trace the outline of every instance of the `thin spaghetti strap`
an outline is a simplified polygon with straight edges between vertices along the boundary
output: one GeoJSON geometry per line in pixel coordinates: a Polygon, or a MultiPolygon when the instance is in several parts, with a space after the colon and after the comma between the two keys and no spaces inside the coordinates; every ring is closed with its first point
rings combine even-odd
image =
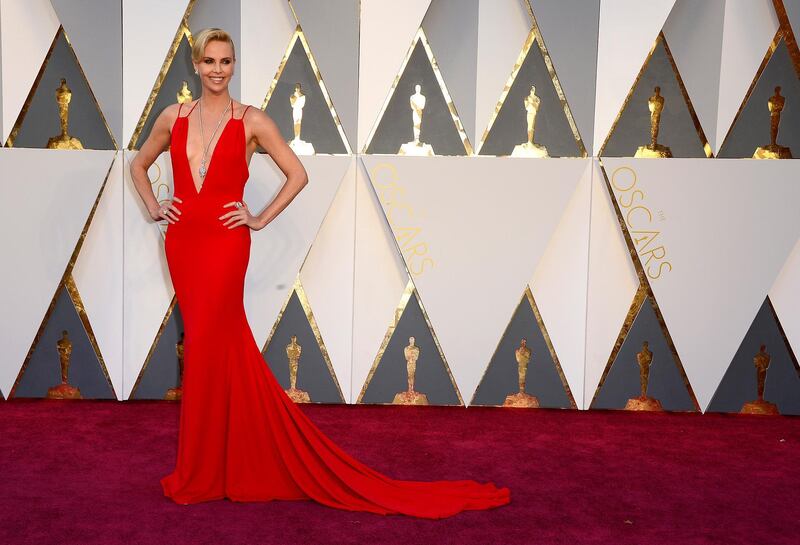
{"type": "Polygon", "coordinates": [[[177,116],[180,117],[182,107],[183,103],[179,103],[179,110],[177,116]]]}
{"type": "Polygon", "coordinates": [[[232,98],[230,103],[231,115],[231,119],[235,118],[234,117],[234,107],[232,98]]]}
{"type": "Polygon", "coordinates": [[[243,120],[247,112],[251,106],[249,104],[245,109],[240,119],[242,119],[243,120]]]}
{"type": "MultiPolygon", "coordinates": [[[[199,99],[198,99],[189,111],[185,117],[189,117],[199,102],[199,99]]],[[[182,104],[181,105],[182,107],[182,104]]]]}

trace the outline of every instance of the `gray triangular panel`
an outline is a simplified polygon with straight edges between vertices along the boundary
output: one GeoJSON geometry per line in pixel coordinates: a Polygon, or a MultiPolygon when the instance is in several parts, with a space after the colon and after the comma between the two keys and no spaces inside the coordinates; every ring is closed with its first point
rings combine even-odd
{"type": "Polygon", "coordinates": [[[602,152],[602,156],[615,157],[633,157],[638,147],[650,144],[650,132],[651,122],[648,100],[653,95],[655,86],[660,86],[660,93],[665,99],[659,127],[658,143],[671,148],[673,157],[684,158],[706,158],[704,143],[699,136],[690,111],[666,51],[663,40],[659,41],[630,98],[623,110],[602,152]]]}
{"type": "Polygon", "coordinates": [[[562,383],[557,369],[542,332],[527,298],[523,298],[516,310],[492,358],[472,401],[471,405],[503,405],[506,396],[519,392],[518,375],[518,365],[515,358],[515,352],[522,338],[526,339],[527,345],[531,350],[531,356],[526,375],[525,392],[537,397],[540,407],[559,408],[570,408],[572,405],[562,383]]]}
{"type": "Polygon", "coordinates": [[[312,402],[331,403],[343,403],[344,400],[330,371],[296,292],[293,292],[268,345],[263,353],[264,358],[278,381],[285,390],[290,387],[289,366],[286,347],[291,341],[291,335],[297,335],[297,343],[301,346],[301,354],[298,367],[296,387],[308,393],[312,402]]]}
{"type": "Polygon", "coordinates": [[[286,141],[293,139],[294,135],[293,113],[290,98],[294,92],[296,83],[300,83],[302,92],[305,96],[305,104],[302,110],[301,139],[312,144],[316,153],[331,154],[343,154],[347,151],[324,96],[311,64],[299,37],[294,43],[283,70],[266,106],[266,111],[275,122],[286,141]]]}
{"type": "Polygon", "coordinates": [[[61,384],[61,375],[60,358],[56,343],[62,338],[62,331],[66,330],[72,345],[68,374],[68,383],[78,388],[84,399],[115,399],[112,389],[94,350],[86,331],[66,289],[62,286],[59,290],[55,306],[46,324],[32,355],[13,393],[13,397],[47,397],[48,388],[61,384]]]}
{"type": "Polygon", "coordinates": [[[781,95],[785,97],[785,104],[781,114],[777,143],[789,147],[795,157],[800,157],[800,80],[794,68],[785,41],[781,40],[772,56],[768,62],[724,142],[717,157],[726,158],[750,158],[759,146],[764,146],[770,144],[770,112],[768,108],[768,102],[775,93],[775,86],[781,86],[781,95]]]}
{"type": "Polygon", "coordinates": [[[629,399],[640,396],[640,374],[637,362],[637,353],[641,351],[643,342],[647,341],[653,357],[649,373],[648,396],[659,400],[665,410],[678,411],[695,411],[695,406],[682,378],[678,365],[665,338],[649,298],[646,298],[633,323],[594,401],[591,405],[591,409],[623,409],[629,399]]]}
{"type": "Polygon", "coordinates": [[[409,300],[401,316],[361,400],[362,403],[392,403],[396,394],[407,390],[407,367],[403,349],[409,344],[409,337],[415,337],[415,343],[420,349],[419,358],[416,364],[414,390],[425,394],[431,405],[461,405],[444,362],[441,357],[415,294],[409,300]]]}
{"type": "Polygon", "coordinates": [[[80,140],[84,149],[116,149],[110,134],[90,88],[82,73],[75,55],[72,50],[63,31],[59,29],[51,56],[46,61],[46,66],[29,102],[27,110],[18,121],[19,128],[12,145],[18,148],[46,148],[50,138],[59,135],[61,131],[59,109],[56,99],[56,92],[63,77],[72,94],[68,111],[68,134],[80,140]]]}
{"type": "Polygon", "coordinates": [[[531,90],[531,86],[535,85],[540,102],[534,125],[534,142],[547,148],[548,154],[552,157],[581,157],[582,153],[578,147],[559,96],[556,91],[538,44],[534,41],[528,52],[479,153],[481,155],[511,155],[515,145],[527,142],[527,114],[524,102],[531,90]]]}
{"type": "Polygon", "coordinates": [[[468,154],[454,122],[444,95],[441,90],[421,39],[416,42],[413,51],[381,118],[367,149],[367,154],[397,154],[402,144],[413,141],[413,126],[412,111],[409,101],[415,90],[415,84],[421,85],[421,92],[426,98],[420,129],[420,142],[432,145],[435,155],[462,156],[468,154]]]}
{"type": "Polygon", "coordinates": [[[787,345],[771,307],[768,298],[762,306],[748,331],[714,395],[706,411],[723,412],[739,412],[745,402],[757,399],[757,377],[753,360],[761,345],[765,345],[766,351],[771,357],[766,377],[764,392],[764,399],[777,405],[782,414],[800,414],[800,377],[795,366],[794,358],[787,345]]]}

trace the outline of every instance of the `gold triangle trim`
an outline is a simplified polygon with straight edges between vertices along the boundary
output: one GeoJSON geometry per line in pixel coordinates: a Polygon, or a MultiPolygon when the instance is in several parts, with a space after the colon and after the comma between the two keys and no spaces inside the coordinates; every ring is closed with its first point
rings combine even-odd
{"type": "Polygon", "coordinates": [[[15,380],[8,394],[9,399],[13,397],[20,381],[25,372],[40,341],[49,320],[55,308],[60,291],[62,287],[67,290],[71,301],[81,320],[106,378],[113,394],[116,398],[116,392],[110,377],[95,337],[90,325],[72,276],[73,270],[97,208],[105,189],[113,166],[119,154],[118,150],[112,159],[104,178],[103,182],[90,211],[65,269],[64,273],[55,290],[51,300],[15,380]],[[74,297],[70,288],[74,288],[74,297]]]}
{"type": "Polygon", "coordinates": [[[587,157],[586,149],[575,122],[562,87],[556,73],[552,60],[546,47],[538,25],[533,13],[529,0],[525,1],[532,22],[532,26],[503,89],[485,130],[478,144],[475,154],[480,155],[480,151],[488,138],[492,127],[504,104],[508,94],[533,44],[536,43],[543,57],[552,84],[556,92],[580,153],[580,157],[587,157]]]}
{"type": "Polygon", "coordinates": [[[53,39],[26,99],[6,142],[5,147],[12,148],[30,107],[31,103],[40,84],[58,41],[59,37],[63,34],[69,50],[71,53],[79,72],[83,78],[88,90],[92,101],[105,127],[113,146],[113,149],[119,149],[115,138],[102,111],[92,88],[71,43],[67,34],[62,25],[60,25],[53,39]]]}
{"type": "Polygon", "coordinates": [[[464,146],[466,156],[474,155],[473,149],[459,116],[451,96],[447,88],[437,62],[434,56],[426,35],[421,25],[415,35],[398,72],[390,88],[389,92],[367,137],[362,153],[367,154],[368,149],[387,108],[393,96],[418,41],[421,41],[426,54],[440,89],[448,106],[449,112],[464,146]]]}
{"type": "MultiPolygon", "coordinates": [[[[393,321],[388,327],[364,384],[355,403],[361,403],[371,381],[385,353],[387,347],[394,334],[396,327],[413,295],[416,299],[438,352],[440,358],[450,379],[451,383],[459,401],[459,404],[463,406],[464,404],[461,394],[431,323],[427,313],[418,294],[413,281],[410,276],[408,282],[404,290],[394,314],[393,321]]],[[[378,404],[392,404],[390,403],[375,403],[378,404]]]]}
{"type": "Polygon", "coordinates": [[[320,330],[315,318],[300,278],[300,273],[298,272],[296,279],[279,313],[261,350],[262,354],[266,351],[271,342],[276,331],[282,320],[284,314],[293,294],[297,294],[299,300],[307,321],[314,335],[315,340],[320,351],[329,373],[335,384],[342,403],[346,403],[337,375],[334,369],[320,330]]]}
{"type": "Polygon", "coordinates": [[[683,81],[665,37],[662,30],[660,31],[644,62],[631,87],[597,155],[602,156],[609,141],[614,132],[623,113],[625,111],[640,80],[646,70],[657,47],[659,42],[663,43],[664,49],[695,128],[696,132],[707,158],[713,158],[713,153],[711,147],[706,137],[683,81]]]}
{"type": "Polygon", "coordinates": [[[177,298],[174,294],[153,340],[135,382],[129,394],[128,399],[133,399],[137,391],[141,381],[148,367],[157,346],[177,303],[177,298]]]}
{"type": "MultiPolygon", "coordinates": [[[[701,409],[687,375],[669,330],[662,314],[655,295],[630,234],[615,196],[602,159],[598,159],[606,186],[624,239],[640,283],[639,290],[644,290],[643,296],[638,291],[634,299],[636,303],[636,297],[649,297],[651,305],[653,309],[665,340],[691,399],[696,411],[700,413],[701,409]]],[[[626,327],[624,323],[617,342],[621,345],[627,337],[631,323],[626,327]]],[[[615,350],[611,350],[614,358],[619,349],[615,343],[615,350]]],[[[593,403],[599,390],[599,385],[591,402],[593,403]]],[[[602,380],[604,380],[607,369],[602,380]]],[[[613,363],[610,357],[609,361],[613,363]]]]}
{"type": "Polygon", "coordinates": [[[522,302],[527,300],[534,315],[538,328],[542,334],[546,345],[572,409],[577,409],[577,405],[562,368],[550,336],[544,323],[543,319],[533,296],[530,286],[527,286],[518,304],[513,310],[503,333],[499,339],[489,363],[486,367],[470,402],[470,406],[474,403],[475,397],[480,386],[483,382],[493,359],[495,358],[499,350],[501,342],[506,336],[517,309],[522,302]]]}
{"type": "Polygon", "coordinates": [[[194,7],[196,0],[189,0],[188,4],[166,56],[144,108],[127,148],[129,150],[134,150],[146,122],[157,98],[167,74],[169,71],[182,39],[186,38],[190,46],[194,45],[191,32],[189,28],[188,19],[194,7]]]}
{"type": "MultiPolygon", "coordinates": [[[[353,155],[352,149],[347,138],[342,125],[313,54],[302,29],[298,21],[298,23],[280,63],[277,71],[269,87],[266,95],[260,108],[265,111],[280,78],[284,70],[295,44],[298,39],[301,43],[307,59],[311,66],[318,85],[324,98],[330,114],[336,126],[338,132],[346,151],[346,155],[353,155]]],[[[325,154],[328,155],[343,155],[341,154],[325,154]]],[[[294,9],[292,7],[292,12],[294,15],[294,9]]]]}

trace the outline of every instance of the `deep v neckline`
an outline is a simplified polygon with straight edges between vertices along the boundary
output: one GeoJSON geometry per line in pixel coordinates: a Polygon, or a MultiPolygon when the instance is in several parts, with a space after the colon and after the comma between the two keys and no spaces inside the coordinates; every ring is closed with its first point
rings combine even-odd
{"type": "MultiPolygon", "coordinates": [[[[185,140],[183,148],[185,161],[189,172],[193,189],[196,197],[199,197],[203,190],[206,184],[205,180],[198,190],[193,171],[188,156],[188,147],[189,115],[181,117],[186,120],[185,140]]],[[[232,115],[226,122],[218,138],[210,157],[205,177],[207,180],[210,175],[217,149],[229,126],[234,117],[232,115]]]]}

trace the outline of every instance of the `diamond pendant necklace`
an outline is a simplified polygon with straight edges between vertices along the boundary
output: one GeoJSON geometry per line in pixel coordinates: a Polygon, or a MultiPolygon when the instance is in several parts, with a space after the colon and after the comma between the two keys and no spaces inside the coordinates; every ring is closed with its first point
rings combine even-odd
{"type": "MultiPolygon", "coordinates": [[[[215,129],[207,145],[204,146],[203,156],[202,157],[200,166],[198,172],[202,180],[207,173],[207,166],[206,166],[208,150],[221,124],[222,120],[230,107],[232,106],[232,100],[222,113],[215,129]]],[[[201,143],[205,143],[204,134],[202,103],[202,99],[199,100],[200,111],[201,139],[201,143]]],[[[202,181],[201,186],[202,188],[202,181]]]]}

